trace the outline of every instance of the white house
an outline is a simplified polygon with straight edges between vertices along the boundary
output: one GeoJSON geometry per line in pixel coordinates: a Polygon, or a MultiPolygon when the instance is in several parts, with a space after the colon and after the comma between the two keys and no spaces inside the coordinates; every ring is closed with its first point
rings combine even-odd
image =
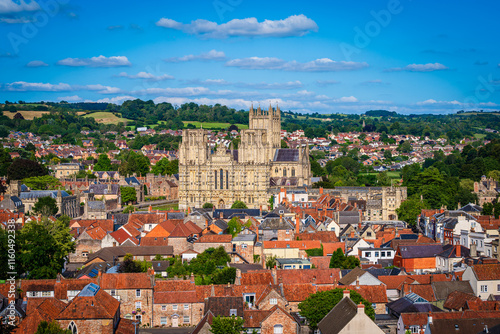
{"type": "Polygon", "coordinates": [[[462,277],[462,281],[469,281],[473,290],[475,295],[479,297],[483,300],[487,300],[491,294],[496,295],[500,294],[500,264],[497,263],[493,264],[480,264],[471,266],[466,268],[462,277]]]}

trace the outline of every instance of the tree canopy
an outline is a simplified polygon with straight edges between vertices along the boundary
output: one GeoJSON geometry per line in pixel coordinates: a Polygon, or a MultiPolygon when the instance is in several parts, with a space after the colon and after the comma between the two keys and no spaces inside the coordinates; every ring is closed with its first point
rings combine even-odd
{"type": "Polygon", "coordinates": [[[57,204],[56,199],[53,198],[49,196],[45,196],[47,197],[43,197],[39,198],[33,207],[33,211],[46,217],[54,215],[59,211],[57,204]]]}

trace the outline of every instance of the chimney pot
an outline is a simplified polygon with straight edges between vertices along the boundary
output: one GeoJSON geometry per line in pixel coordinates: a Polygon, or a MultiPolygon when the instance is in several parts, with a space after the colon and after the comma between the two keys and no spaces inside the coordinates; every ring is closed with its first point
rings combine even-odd
{"type": "Polygon", "coordinates": [[[350,298],[350,290],[347,290],[347,289],[343,291],[343,298],[350,298]]]}

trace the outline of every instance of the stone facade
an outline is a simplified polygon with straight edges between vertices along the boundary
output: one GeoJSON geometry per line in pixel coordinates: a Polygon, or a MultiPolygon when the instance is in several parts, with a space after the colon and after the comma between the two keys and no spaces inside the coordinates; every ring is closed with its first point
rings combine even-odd
{"type": "Polygon", "coordinates": [[[279,331],[275,331],[275,327],[282,326],[282,330],[281,333],[296,334],[298,330],[298,324],[287,312],[277,306],[272,313],[268,317],[262,321],[261,326],[261,334],[270,334],[279,333],[279,331]]]}
{"type": "Polygon", "coordinates": [[[64,178],[68,178],[73,175],[78,173],[81,170],[83,170],[83,167],[78,163],[61,163],[53,167],[55,173],[55,177],[59,179],[64,178]]]}
{"type": "Polygon", "coordinates": [[[474,182],[474,192],[478,197],[479,201],[478,205],[483,206],[484,203],[490,203],[495,200],[498,194],[498,190],[496,190],[500,188],[500,183],[491,178],[487,178],[487,177],[483,175],[480,182],[474,182]]]}
{"type": "Polygon", "coordinates": [[[203,317],[204,303],[192,302],[188,302],[184,303],[177,303],[159,304],[155,303],[153,307],[154,317],[154,322],[153,326],[168,327],[179,327],[188,325],[191,326],[198,324],[203,317]]]}
{"type": "Polygon", "coordinates": [[[59,325],[64,329],[68,329],[70,323],[75,323],[78,333],[85,334],[99,333],[106,334],[114,334],[114,325],[113,319],[76,319],[74,320],[58,320],[59,325]]]}
{"type": "Polygon", "coordinates": [[[155,197],[164,196],[166,200],[178,199],[178,187],[176,179],[172,176],[163,175],[155,175],[149,172],[146,176],[146,185],[148,189],[147,197],[151,196],[155,197]]]}
{"type": "Polygon", "coordinates": [[[179,151],[179,208],[200,207],[207,202],[214,204],[217,208],[229,208],[235,200],[244,201],[249,208],[268,208],[269,193],[268,189],[273,186],[309,186],[311,176],[308,147],[296,149],[281,149],[281,118],[279,108],[274,109],[270,106],[268,111],[250,108],[249,129],[241,131],[241,142],[237,150],[220,146],[215,153],[211,151],[208,145],[208,132],[202,129],[184,130],[182,142],[179,151]]]}

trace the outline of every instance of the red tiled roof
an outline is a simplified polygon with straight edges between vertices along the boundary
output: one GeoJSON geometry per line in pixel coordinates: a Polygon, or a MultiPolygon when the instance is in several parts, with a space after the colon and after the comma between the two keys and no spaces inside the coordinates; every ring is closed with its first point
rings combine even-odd
{"type": "Polygon", "coordinates": [[[472,267],[479,281],[492,280],[498,280],[500,277],[500,264],[479,264],[472,267]]]}
{"type": "Polygon", "coordinates": [[[334,231],[318,231],[314,233],[304,233],[296,234],[295,236],[299,238],[299,240],[318,240],[322,242],[323,243],[333,243],[338,242],[338,239],[334,231]]]}
{"type": "Polygon", "coordinates": [[[154,288],[155,292],[179,291],[194,291],[195,289],[195,284],[189,280],[156,280],[154,288]]]}
{"type": "Polygon", "coordinates": [[[152,283],[150,278],[147,273],[130,273],[110,274],[104,273],[101,278],[100,283],[101,288],[106,289],[152,289],[152,283]]]}
{"type": "Polygon", "coordinates": [[[202,229],[194,223],[191,221],[187,221],[185,224],[188,229],[192,231],[193,234],[198,234],[202,232],[202,229]]]}
{"type": "Polygon", "coordinates": [[[241,284],[244,285],[250,285],[269,284],[273,284],[273,279],[272,274],[270,270],[260,270],[258,271],[250,271],[241,274],[241,284]]]}
{"type": "Polygon", "coordinates": [[[327,269],[307,269],[285,270],[278,269],[277,271],[278,283],[291,284],[307,283],[324,284],[332,284],[339,281],[340,277],[340,269],[336,268],[331,268],[327,269]]]}
{"type": "Polygon", "coordinates": [[[461,291],[455,290],[449,294],[443,306],[448,309],[455,310],[457,311],[464,308],[466,305],[467,301],[472,301],[480,299],[480,298],[472,294],[463,292],[461,291]]]}
{"type": "Polygon", "coordinates": [[[49,322],[55,319],[59,314],[66,306],[65,303],[55,298],[30,298],[28,302],[27,315],[25,319],[20,323],[19,327],[15,329],[15,333],[21,333],[19,334],[30,333],[35,333],[41,321],[47,321],[49,322]],[[36,299],[36,304],[34,307],[31,301],[32,299],[36,299]]]}
{"type": "MultiPolygon", "coordinates": [[[[352,290],[357,292],[366,300],[371,303],[386,303],[388,302],[386,290],[386,286],[382,285],[351,285],[349,286],[345,286],[346,289],[352,290]]],[[[321,290],[321,287],[317,288],[321,290]]],[[[342,285],[341,288],[344,288],[342,285]]]]}
{"type": "Polygon", "coordinates": [[[312,265],[313,265],[318,269],[329,269],[330,262],[331,260],[331,256],[313,256],[315,257],[310,257],[309,259],[312,265]]]}
{"type": "Polygon", "coordinates": [[[437,301],[434,291],[431,284],[407,284],[409,285],[404,285],[404,291],[405,295],[410,293],[414,293],[420,296],[430,302],[434,302],[437,301]]]}
{"type": "Polygon", "coordinates": [[[150,232],[145,235],[145,237],[168,237],[170,234],[169,230],[168,232],[161,224],[156,226],[150,231],[150,232]]]}
{"type": "Polygon", "coordinates": [[[320,248],[321,246],[321,241],[315,240],[309,240],[299,241],[294,240],[290,241],[264,241],[262,246],[266,249],[287,248],[298,248],[301,250],[316,248],[320,248]]]}
{"type": "Polygon", "coordinates": [[[87,228],[87,230],[85,231],[92,239],[97,240],[102,240],[107,234],[105,230],[99,226],[98,226],[94,228],[87,228]]]}
{"type": "Polygon", "coordinates": [[[500,310],[500,302],[495,300],[491,301],[483,301],[479,298],[475,300],[470,300],[466,301],[467,308],[471,310],[480,311],[496,311],[500,310]]]}
{"type": "Polygon", "coordinates": [[[57,317],[57,319],[82,319],[86,320],[93,319],[113,319],[118,311],[121,303],[102,289],[99,289],[95,296],[87,297],[76,296],[57,317]]]}
{"type": "Polygon", "coordinates": [[[194,303],[199,302],[196,291],[192,290],[193,291],[175,291],[155,292],[154,295],[155,304],[163,304],[190,303],[194,303]]]}
{"type": "Polygon", "coordinates": [[[270,313],[270,309],[269,311],[263,310],[244,310],[243,314],[244,322],[244,327],[247,328],[259,328],[261,327],[261,323],[270,313]]]}
{"type": "Polygon", "coordinates": [[[126,241],[128,239],[130,240],[137,245],[139,244],[139,241],[135,238],[128,234],[126,230],[120,228],[120,229],[117,230],[110,234],[120,245],[126,241]]]}
{"type": "Polygon", "coordinates": [[[197,241],[197,242],[202,243],[231,243],[232,239],[232,235],[228,234],[203,234],[197,241]]]}
{"type": "Polygon", "coordinates": [[[185,238],[190,236],[194,233],[183,223],[177,224],[174,229],[171,233],[169,237],[170,238],[175,238],[180,237],[185,238]]]}
{"type": "Polygon", "coordinates": [[[334,243],[323,243],[323,255],[326,256],[326,255],[330,256],[340,247],[343,253],[345,249],[345,242],[336,242],[334,243]]]}

